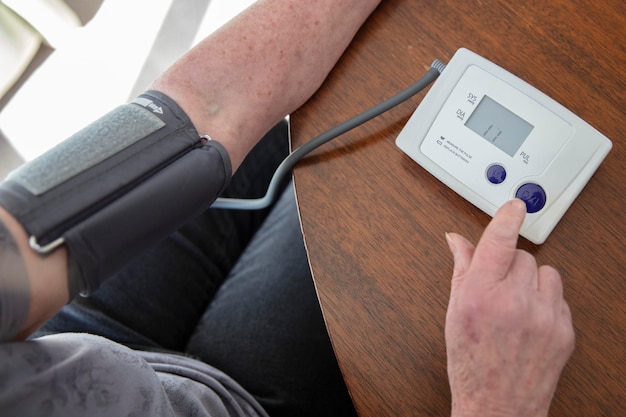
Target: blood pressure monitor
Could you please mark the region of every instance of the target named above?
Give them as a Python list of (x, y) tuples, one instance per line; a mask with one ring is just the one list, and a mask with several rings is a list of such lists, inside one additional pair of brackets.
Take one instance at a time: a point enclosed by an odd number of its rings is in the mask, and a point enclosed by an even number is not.
[(611, 141), (574, 114), (535, 88), (493, 63), (466, 49), (459, 49), (414, 113), (396, 140), (397, 146), (437, 178), (492, 217), (503, 203), (517, 197), (526, 202), (527, 215), (520, 234), (536, 244), (543, 243), (612, 147)]

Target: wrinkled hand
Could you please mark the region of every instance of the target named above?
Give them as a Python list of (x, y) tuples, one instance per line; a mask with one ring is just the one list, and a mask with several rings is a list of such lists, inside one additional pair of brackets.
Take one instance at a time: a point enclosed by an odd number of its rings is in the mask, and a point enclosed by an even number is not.
[(533, 256), (516, 248), (518, 234), (525, 216), (525, 204), (519, 200), (512, 200), (504, 205), (495, 215), (476, 247), (460, 235), (450, 233), (447, 237), (455, 262), (445, 331), (448, 360), (448, 373), (452, 396), (452, 416), (507, 416), (524, 417), (547, 416), (554, 392), (562, 370), (574, 348), (574, 335), (569, 307), (564, 300), (560, 275), (554, 268), (547, 266), (538, 267)]

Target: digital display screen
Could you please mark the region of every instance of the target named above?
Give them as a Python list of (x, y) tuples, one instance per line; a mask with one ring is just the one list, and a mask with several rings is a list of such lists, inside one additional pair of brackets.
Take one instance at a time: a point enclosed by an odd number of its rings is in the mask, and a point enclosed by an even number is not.
[(529, 123), (512, 112), (489, 97), (485, 95), (480, 102), (465, 124), (470, 129), (512, 157), (515, 155), (534, 127)]

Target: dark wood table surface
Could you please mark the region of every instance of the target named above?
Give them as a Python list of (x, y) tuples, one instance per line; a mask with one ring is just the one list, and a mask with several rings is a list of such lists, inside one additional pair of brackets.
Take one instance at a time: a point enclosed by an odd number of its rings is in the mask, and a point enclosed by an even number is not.
[[(297, 146), (333, 126), (395, 94), (419, 78), (437, 57), (446, 63), (458, 48), (466, 47), (496, 63), (548, 94), (610, 138), (615, 146), (545, 243), (539, 247), (522, 238), (519, 246), (535, 255), (540, 263), (556, 266), (562, 274), (565, 296), (571, 306), (578, 344), (561, 377), (550, 416), (626, 416), (626, 267), (624, 213), (626, 206), (626, 5), (623, 0), (584, 1), (576, 0), (528, 1), (471, 0), (462, 2), (449, 0), (432, 1), (386, 0), (366, 23), (341, 61), (318, 93), (292, 117), (292, 145)], [(491, 218), (435, 179), (397, 148), (394, 140), (422, 98), (424, 93), (315, 151), (295, 168), (295, 183), (302, 224), (313, 275), (333, 345), (360, 416), (449, 416), (449, 395), (444, 338), (444, 321), (449, 294), (452, 263), (443, 234), (448, 231), (459, 232), (476, 241)]]

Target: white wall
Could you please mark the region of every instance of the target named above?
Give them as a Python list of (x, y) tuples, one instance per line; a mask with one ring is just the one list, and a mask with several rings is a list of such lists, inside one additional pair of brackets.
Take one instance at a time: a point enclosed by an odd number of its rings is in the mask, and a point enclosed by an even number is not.
[[(64, 39), (45, 61), (23, 84), (0, 113), (0, 128), (2, 134), (19, 156), (29, 161), (118, 105), (127, 101), (133, 89), (142, 87), (136, 85), (142, 71), (146, 71), (146, 61), (157, 37), (171, 39), (174, 43), (178, 38), (177, 33), (184, 28), (188, 33), (190, 19), (197, 25), (197, 33), (189, 40), (190, 44), (169, 46), (153, 60), (159, 73), (178, 55), (251, 4), (254, 0), (210, 0), (200, 1), (178, 0), (104, 0), (94, 17), (84, 26), (73, 29), (72, 35)], [(5, 143), (0, 143), (0, 178), (4, 178), (5, 171), (13, 165), (16, 159)], [(173, 20), (170, 8), (175, 1), (187, 9), (195, 4), (202, 6), (204, 14), (201, 19), (187, 11)], [(167, 16), (168, 26), (161, 27)], [(192, 19), (186, 18), (189, 13)]]

